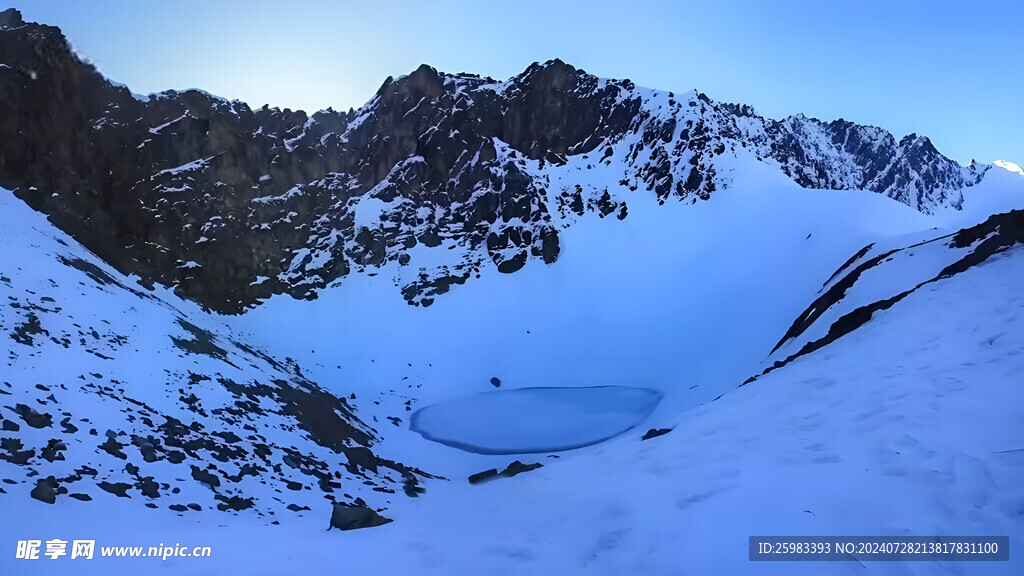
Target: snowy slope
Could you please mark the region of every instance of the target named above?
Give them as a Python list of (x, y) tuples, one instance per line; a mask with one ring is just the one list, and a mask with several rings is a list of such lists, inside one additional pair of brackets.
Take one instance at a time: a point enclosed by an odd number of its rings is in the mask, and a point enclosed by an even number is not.
[[(3, 539), (85, 537), (107, 544), (147, 546), (169, 541), (213, 547), (214, 558), (74, 561), (75, 573), (108, 573), (137, 562), (155, 572), (207, 574), (240, 569), (259, 574), (324, 569), (381, 573), (691, 574), (752, 573), (1017, 574), (1021, 560), (995, 564), (748, 563), (747, 537), (760, 534), (1009, 534), (1014, 550), (1024, 544), (1021, 387), (1024, 302), (1018, 292), (1024, 256), (1019, 243), (992, 255), (982, 263), (917, 289), (849, 334), (741, 387), (743, 380), (773, 363), (770, 350), (812, 301), (859, 261), (842, 266), (868, 244), (902, 250), (899, 258), (863, 275), (839, 306), (852, 306), (901, 293), (963, 258), (965, 250), (949, 243), (958, 233), (942, 215), (929, 217), (870, 192), (805, 190), (756, 163), (736, 166), (734, 186), (702, 204), (659, 206), (654, 196), (632, 198), (629, 219), (579, 218), (565, 236), (563, 257), (553, 266), (532, 262), (514, 276), (490, 272), (428, 308), (406, 306), (386, 274), (358, 276), (309, 303), (280, 296), (237, 318), (211, 316), (164, 292), (151, 293), (108, 269), (8, 196), (4, 213), (5, 236), (27, 248), (4, 255), (5, 289), (23, 308), (4, 307), (4, 331), (25, 325), (28, 310), (58, 340), (62, 313), (42, 311), (44, 295), (84, 329), (107, 322), (141, 351), (111, 345), (96, 351), (120, 359), (114, 367), (78, 346), (74, 363), (62, 346), (8, 344), (19, 386), (7, 386), (6, 406), (58, 391), (63, 411), (87, 413), (97, 427), (126, 422), (117, 401), (93, 401), (85, 388), (59, 385), (76, 379), (82, 357), (107, 377), (122, 370), (125, 389), (164, 411), (198, 419), (167, 395), (167, 372), (200, 371), (265, 381), (279, 368), (229, 346), (230, 337), (274, 358), (291, 357), (306, 377), (337, 396), (357, 394), (352, 403), (362, 422), (373, 422), (382, 454), (451, 480), (425, 480), (427, 493), (417, 498), (373, 493), (345, 471), (344, 457), (323, 449), (278, 415), (257, 418), (260, 433), (314, 454), (344, 474), (341, 491), (359, 494), (397, 521), (374, 529), (326, 533), (328, 514), (321, 496), (305, 496), (309, 514), (278, 511), (271, 526), (266, 506), (229, 513), (208, 509), (211, 489), (183, 475), (181, 502), (203, 499), (203, 512), (174, 513), (166, 496), (150, 500), (130, 487), (131, 500), (88, 487), (96, 502), (77, 502), (62, 494), (52, 506), (26, 496), (33, 483), (23, 467), (1, 462), (4, 477), (13, 478), (0, 503), (19, 522), (3, 524)], [(411, 409), (492, 389), (492, 375), (506, 388), (621, 384), (654, 388), (666, 394), (656, 413), (639, 427), (611, 441), (562, 454), (520, 456), (523, 463), (544, 463), (541, 469), (472, 487), (467, 475), (508, 465), (515, 457), (471, 454), (425, 440), (406, 428)], [(955, 226), (987, 221), (986, 207), (1021, 208), (1018, 182), (987, 180), (975, 188), (977, 211), (957, 211)], [(177, 317), (212, 333), (236, 368), (179, 350), (168, 336), (189, 340)], [(106, 475), (118, 475), (123, 462), (68, 435), (67, 464), (83, 455)], [(94, 285), (78, 267), (29, 265), (58, 255), (92, 263), (128, 288)], [(568, 163), (547, 176), (591, 184), (603, 176)], [(274, 510), (274, 488), (250, 482), (236, 488)], [(66, 559), (31, 563), (37, 573), (61, 573), (71, 566)], [(59, 476), (63, 463), (35, 459), (29, 468)], [(667, 435), (641, 442), (647, 427), (672, 428)], [(51, 435), (34, 431), (24, 436), (38, 449)], [(203, 402), (216, 402), (222, 389), (203, 388)], [(51, 387), (38, 393), (20, 383), (28, 380)], [(102, 506), (106, 522), (95, 523), (95, 505)], [(285, 491), (284, 505), (306, 493)], [(140, 501), (158, 501), (160, 510), (147, 510)], [(515, 414), (495, 427), (516, 427)], [(815, 322), (803, 339), (828, 325)], [(23, 569), (7, 556), (0, 566)]]
[(0, 190), (0, 232), (6, 248), (0, 256), (0, 330), (4, 335), (4, 363), (0, 383), (0, 419), (3, 425), (0, 465), (5, 502), (29, 496), (60, 501), (58, 507), (90, 506), (89, 501), (120, 497), (161, 510), (153, 514), (245, 513), (270, 522), (277, 516), (324, 506), (325, 499), (353, 504), (359, 497), (377, 507), (385, 506), (392, 495), (417, 490), (417, 471), (374, 455), (377, 422), (364, 422), (343, 397), (332, 395), (305, 376), (293, 360), (274, 357), (229, 333), (219, 319), (161, 289), (148, 289), (103, 263), (5, 190)]

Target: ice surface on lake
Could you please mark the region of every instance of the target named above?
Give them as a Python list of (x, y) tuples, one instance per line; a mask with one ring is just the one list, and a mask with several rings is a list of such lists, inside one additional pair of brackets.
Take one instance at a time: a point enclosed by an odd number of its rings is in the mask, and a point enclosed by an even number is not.
[(512, 454), (562, 451), (598, 443), (616, 436), (632, 428), (649, 416), (663, 396), (661, 392), (649, 389), (619, 386), (594, 387), (536, 387), (487, 392), (458, 398), (426, 407), (413, 414), (410, 428), (427, 439), (470, 452), (489, 454)]

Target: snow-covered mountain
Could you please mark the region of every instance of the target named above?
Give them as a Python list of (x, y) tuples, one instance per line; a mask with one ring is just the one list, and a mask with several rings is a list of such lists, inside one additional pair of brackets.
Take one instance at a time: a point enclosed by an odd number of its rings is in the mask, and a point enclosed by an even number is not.
[[(0, 294), (0, 337), (7, 343), (0, 374), (0, 540), (96, 538), (98, 546), (210, 545), (214, 557), (140, 561), (156, 573), (202, 573), (337, 570), (385, 574), (721, 574), (970, 573), (983, 563), (749, 563), (748, 536), (773, 534), (1010, 535), (1013, 550), (1024, 545), (1024, 460), (1023, 333), (1024, 173), (1007, 161), (959, 167), (918, 136), (896, 140), (882, 129), (796, 117), (775, 121), (694, 92), (675, 95), (594, 77), (554, 60), (504, 82), (423, 68), (386, 84), (360, 111), (306, 113), (249, 107), (195, 91), (135, 97), (74, 56), (58, 29), (26, 22), (9, 10), (0, 21), (0, 186)], [(537, 404), (495, 394), (521, 390), (554, 404), (539, 388), (646, 390), (641, 402), (587, 399), (566, 429), (546, 428)], [(112, 574), (131, 559), (18, 561), (4, 551), (0, 572)], [(540, 429), (546, 446), (582, 445), (578, 450), (483, 454), (451, 447), (479, 440), (534, 442)], [(326, 532), (335, 505), (365, 531)], [(1022, 562), (1013, 553), (1008, 563), (984, 563), (985, 574), (1019, 574)], [(409, 423), (442, 409), (443, 418), (421, 423), (450, 445), (433, 442)]]
[[(194, 90), (136, 97), (79, 59), (57, 28), (23, 22), (17, 11), (7, 11), (0, 31), (0, 133), (21, 135), (0, 144), (0, 182), (120, 270), (168, 286), (214, 310), (238, 311), (280, 292), (306, 299), (350, 274), (397, 262), (407, 269), (395, 281), (408, 303), (426, 305), (487, 267), (514, 273), (528, 260), (557, 261), (563, 222), (590, 212), (603, 217), (628, 218), (627, 200), (652, 192), (665, 203), (702, 201), (732, 185), (729, 160), (739, 156), (765, 162), (807, 188), (872, 190), (927, 213), (961, 206), (963, 190), (981, 180), (990, 165), (961, 166), (941, 155), (927, 138), (911, 135), (898, 141), (885, 130), (839, 120), (827, 123), (799, 116), (777, 121), (759, 116), (750, 106), (719, 103), (696, 91), (678, 93), (640, 88), (629, 81), (600, 79), (557, 60), (533, 66), (504, 82), (467, 74), (443, 74), (426, 65), (399, 79), (388, 79), (363, 108), (346, 112), (257, 109)], [(587, 187), (557, 176), (569, 157), (583, 158), (580, 169), (602, 171), (601, 182)]]

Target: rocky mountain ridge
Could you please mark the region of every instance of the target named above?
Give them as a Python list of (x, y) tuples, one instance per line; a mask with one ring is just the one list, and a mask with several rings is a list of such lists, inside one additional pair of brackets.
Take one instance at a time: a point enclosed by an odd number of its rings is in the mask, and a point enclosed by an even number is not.
[[(743, 154), (774, 166), (805, 188), (872, 189), (926, 213), (960, 206), (963, 189), (980, 182), (989, 166), (975, 163), (965, 168), (940, 154), (926, 137), (911, 135), (898, 141), (884, 130), (839, 120), (828, 123), (800, 116), (777, 121), (761, 117), (750, 106), (719, 103), (696, 91), (678, 94), (639, 88), (628, 80), (603, 80), (558, 60), (532, 65), (521, 74), (503, 82), (468, 74), (445, 74), (425, 65), (398, 79), (389, 78), (360, 110), (305, 112), (265, 107), (257, 109), (195, 90), (162, 92), (142, 99), (108, 80), (76, 54), (58, 28), (24, 21), (15, 9), (0, 14), (0, 182), (120, 271), (175, 288), (179, 294), (219, 312), (238, 312), (280, 292), (305, 299), (352, 273), (394, 270), (396, 284), (409, 304), (429, 306), (435, 298), (492, 266), (511, 274), (533, 259), (553, 264), (559, 256), (559, 230), (586, 214), (626, 219), (634, 195), (654, 193), (660, 202), (705, 200), (732, 180), (721, 158)], [(577, 168), (611, 170), (610, 185), (600, 189), (576, 183), (564, 167), (572, 162)]]

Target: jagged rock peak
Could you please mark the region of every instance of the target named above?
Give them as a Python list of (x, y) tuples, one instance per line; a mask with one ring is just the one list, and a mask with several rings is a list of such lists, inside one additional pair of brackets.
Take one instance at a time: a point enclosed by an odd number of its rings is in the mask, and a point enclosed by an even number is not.
[(21, 12), (14, 8), (10, 8), (0, 12), (0, 28), (12, 28), (24, 25), (24, 21)]

